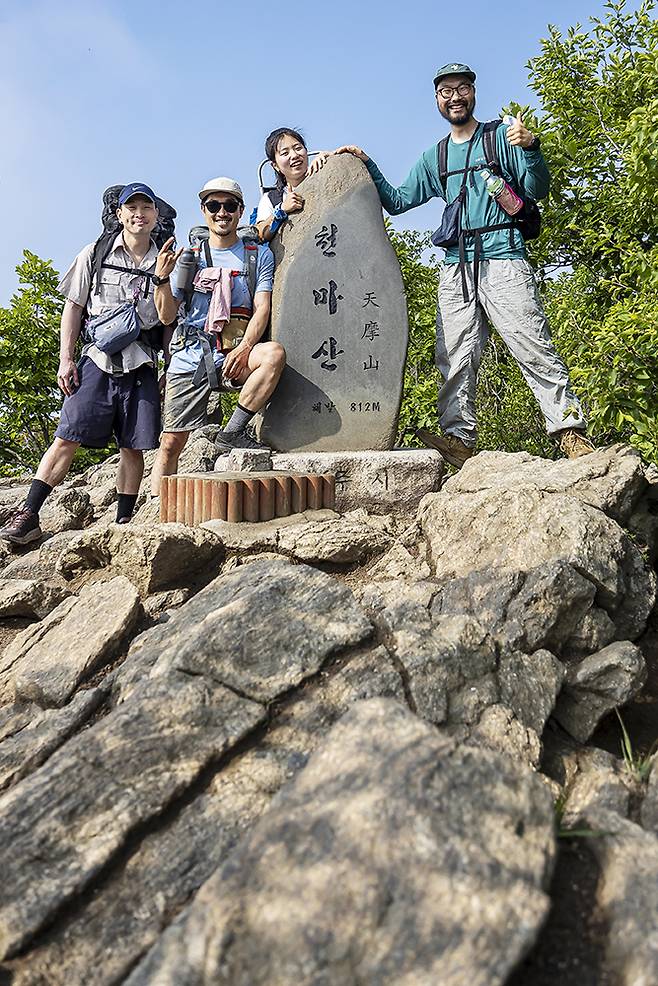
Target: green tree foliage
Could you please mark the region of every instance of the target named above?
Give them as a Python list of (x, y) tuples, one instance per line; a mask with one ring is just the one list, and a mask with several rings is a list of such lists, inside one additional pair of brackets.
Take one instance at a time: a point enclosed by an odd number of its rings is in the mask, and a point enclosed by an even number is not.
[(545, 282), (545, 298), (557, 345), (571, 366), (574, 384), (586, 403), (593, 433), (602, 441), (627, 440), (651, 460), (658, 460), (658, 431), (656, 427), (658, 352), (656, 345), (656, 313), (658, 309), (658, 159), (655, 150), (658, 127), (658, 23), (654, 16), (655, 0), (646, 0), (630, 12), (624, 0), (605, 3), (603, 18), (592, 18), (589, 31), (575, 25), (563, 35), (551, 26), (540, 55), (529, 63), (531, 85), (545, 109), (539, 125), (552, 176), (552, 194), (544, 210), (545, 230), (532, 255), (545, 274), (560, 271), (558, 278)]
[(0, 474), (8, 475), (34, 468), (51, 440), (62, 396), (56, 385), (59, 346), (57, 337), (63, 301), (57, 291), (57, 274), (50, 263), (25, 250), (23, 262), (17, 267), (20, 287), (7, 308), (0, 310)]
[(434, 255), (425, 256), (431, 248), (430, 234), (413, 231), (395, 231), (387, 221), (388, 233), (400, 264), (407, 301), (409, 328), (409, 346), (405, 372), (403, 398), (399, 422), (399, 443), (406, 445), (419, 445), (412, 432), (418, 427), (427, 427), (433, 430), (437, 428), (437, 398), (438, 372), (435, 366), (435, 330), (438, 263)]
[[(56, 383), (59, 355), (59, 329), (63, 300), (57, 289), (59, 277), (51, 262), (43, 260), (28, 250), (23, 250), (23, 262), (16, 268), (19, 279), (19, 289), (13, 296), (8, 307), (0, 310), (0, 475), (8, 476), (34, 470), (52, 440), (62, 402), (62, 395)], [(74, 469), (79, 470), (112, 454), (114, 449), (82, 450), (75, 455)]]

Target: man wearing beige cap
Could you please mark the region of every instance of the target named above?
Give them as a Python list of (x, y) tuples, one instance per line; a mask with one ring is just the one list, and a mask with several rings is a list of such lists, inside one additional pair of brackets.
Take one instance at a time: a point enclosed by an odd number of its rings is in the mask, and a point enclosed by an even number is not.
[(238, 182), (222, 176), (206, 183), (199, 193), (201, 210), (210, 235), (201, 241), (197, 255), (189, 251), (178, 259), (170, 281), (159, 292), (158, 314), (165, 325), (174, 322), (181, 307), (183, 311), (169, 347), (171, 357), (167, 372), (162, 439), (152, 474), (152, 494), (158, 495), (161, 476), (175, 474), (179, 457), (191, 430), (206, 425), (209, 399), (213, 390), (240, 390), (240, 399), (235, 411), (215, 441), (226, 452), (234, 448), (263, 448), (246, 426), (271, 397), (285, 365), (285, 351), (279, 343), (261, 340), (266, 330), (270, 314), (274, 259), (269, 247), (240, 239), (237, 230), (244, 208), (244, 198)]

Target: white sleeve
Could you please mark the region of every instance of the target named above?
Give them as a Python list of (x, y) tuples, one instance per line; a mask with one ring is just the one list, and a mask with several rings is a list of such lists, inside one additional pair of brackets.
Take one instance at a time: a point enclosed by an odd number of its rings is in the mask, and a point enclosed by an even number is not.
[(256, 223), (267, 220), (270, 219), (274, 212), (274, 208), (268, 194), (266, 192), (260, 199), (257, 210)]

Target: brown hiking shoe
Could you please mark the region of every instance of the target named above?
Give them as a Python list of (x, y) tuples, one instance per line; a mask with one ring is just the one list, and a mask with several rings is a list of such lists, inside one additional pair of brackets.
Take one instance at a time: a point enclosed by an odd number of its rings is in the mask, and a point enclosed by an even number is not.
[(42, 536), (38, 515), (28, 508), (24, 507), (14, 512), (5, 526), (0, 531), (0, 538), (17, 545), (24, 545), (38, 539)]
[(587, 437), (583, 429), (569, 428), (558, 432), (559, 446), (562, 452), (570, 459), (574, 459), (589, 454), (595, 450), (593, 443)]
[(475, 454), (474, 448), (468, 446), (458, 437), (451, 435), (437, 435), (424, 428), (416, 429), (415, 434), (426, 446), (438, 450), (444, 459), (451, 465), (459, 470), (467, 460)]

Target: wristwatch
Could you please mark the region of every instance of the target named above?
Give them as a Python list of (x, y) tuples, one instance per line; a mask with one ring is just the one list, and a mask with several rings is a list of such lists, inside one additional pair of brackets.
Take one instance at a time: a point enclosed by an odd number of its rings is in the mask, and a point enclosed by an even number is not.
[(152, 275), (152, 279), (154, 286), (160, 286), (169, 282), (170, 280), (170, 276), (162, 277), (162, 278), (157, 275)]
[(541, 142), (540, 136), (535, 135), (531, 143), (525, 149), (529, 151), (534, 151), (539, 149)]

